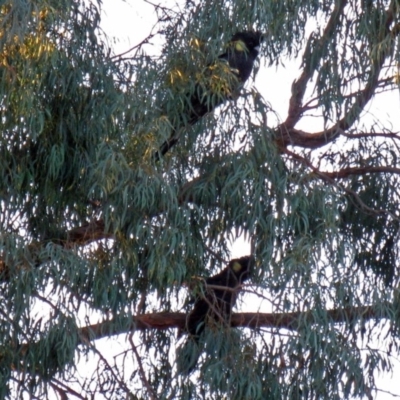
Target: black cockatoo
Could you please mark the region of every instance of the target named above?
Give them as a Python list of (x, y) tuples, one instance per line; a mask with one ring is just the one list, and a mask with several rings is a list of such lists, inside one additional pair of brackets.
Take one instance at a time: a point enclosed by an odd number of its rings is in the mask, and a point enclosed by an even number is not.
[[(231, 77), (218, 86), (218, 91), (216, 92), (212, 84), (196, 84), (193, 94), (191, 95), (186, 114), (182, 118), (186, 125), (192, 125), (205, 115), (210, 112), (230, 98), (234, 97), (240, 90), (250, 75), (255, 61), (258, 55), (262, 35), (260, 32), (247, 31), (236, 33), (229, 42), (227, 46), (226, 52), (218, 57), (218, 61), (208, 67), (209, 71), (218, 70), (217, 63), (225, 63), (220, 66), (227, 64), (229, 72), (225, 76), (231, 73)], [(161, 146), (155, 157), (157, 161), (163, 155), (164, 155), (177, 143), (182, 126), (174, 127), (174, 131), (169, 140), (165, 141)]]
[(192, 372), (197, 363), (198, 358), (202, 350), (198, 344), (200, 337), (206, 326), (229, 325), (233, 307), (235, 304), (241, 284), (249, 278), (254, 261), (253, 257), (246, 256), (241, 258), (231, 260), (226, 268), (216, 275), (206, 279), (202, 293), (196, 300), (193, 309), (187, 317), (186, 326), (186, 331), (189, 335), (188, 339), (181, 348), (178, 358), (178, 369), (181, 373), (188, 374)]
[(213, 321), (220, 324), (229, 324), (233, 306), (235, 305), (240, 285), (249, 278), (254, 259), (250, 256), (246, 256), (241, 258), (231, 260), (226, 268), (216, 275), (205, 279), (204, 295), (196, 300), (193, 309), (188, 316), (187, 321), (187, 331), (195, 341), (198, 341), (200, 335), (207, 323)]

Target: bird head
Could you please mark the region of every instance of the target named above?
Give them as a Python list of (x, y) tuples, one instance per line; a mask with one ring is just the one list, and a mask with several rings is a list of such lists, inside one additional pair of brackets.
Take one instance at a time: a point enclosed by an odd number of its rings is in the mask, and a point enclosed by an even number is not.
[(253, 68), (253, 65), (259, 53), (260, 43), (262, 39), (262, 35), (260, 32), (248, 31), (243, 32), (237, 32), (228, 43), (226, 52), (218, 58), (226, 60), (229, 64), (231, 70), (242, 84), (246, 82), (250, 75)]
[(255, 263), (254, 257), (250, 256), (245, 256), (240, 258), (231, 260), (228, 265), (228, 266), (234, 274), (240, 283), (241, 283), (248, 279), (250, 275), (251, 271), (252, 268)]
[(262, 40), (262, 36), (261, 32), (257, 31), (256, 32), (252, 31), (245, 31), (243, 32), (237, 32), (232, 38), (230, 42), (232, 44), (235, 51), (243, 51), (252, 54), (256, 58), (259, 52), (260, 46)]

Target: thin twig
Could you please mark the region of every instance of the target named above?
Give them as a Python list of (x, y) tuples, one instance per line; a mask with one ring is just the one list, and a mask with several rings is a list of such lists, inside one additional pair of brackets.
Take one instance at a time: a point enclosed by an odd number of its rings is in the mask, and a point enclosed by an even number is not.
[(129, 342), (134, 353), (138, 364), (139, 369), (139, 373), (142, 381), (147, 390), (149, 397), (151, 400), (155, 400), (157, 399), (157, 395), (154, 391), (149, 382), (146, 376), (143, 366), (141, 357), (138, 352), (136, 346), (133, 341), (133, 334), (132, 332), (129, 336)]
[(330, 176), (326, 173), (322, 172), (317, 168), (307, 159), (287, 149), (284, 149), (284, 153), (288, 154), (298, 161), (302, 162), (304, 164), (308, 167), (318, 176), (324, 180), (330, 183), (339, 189), (344, 191), (350, 195), (363, 210), (369, 214), (374, 215), (390, 215), (393, 219), (397, 220), (399, 218), (387, 210), (379, 209), (377, 210), (370, 207), (365, 204), (362, 200), (357, 193), (350, 189), (342, 186), (335, 181), (333, 177)]

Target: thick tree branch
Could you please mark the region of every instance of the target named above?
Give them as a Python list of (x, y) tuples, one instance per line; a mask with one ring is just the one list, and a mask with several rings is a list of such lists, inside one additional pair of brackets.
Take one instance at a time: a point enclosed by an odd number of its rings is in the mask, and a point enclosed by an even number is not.
[[(138, 315), (126, 320), (123, 319), (117, 328), (114, 321), (107, 321), (81, 328), (79, 334), (82, 341), (91, 341), (115, 335), (123, 334), (133, 330), (140, 331), (151, 329), (164, 330), (175, 328), (184, 330), (186, 325), (186, 319), (187, 315), (184, 313), (163, 312), (165, 313), (158, 313)], [(253, 329), (264, 328), (272, 328), (296, 330), (305, 324), (311, 324), (319, 322), (316, 315), (321, 315), (313, 310), (303, 312), (281, 313), (236, 313), (231, 315), (231, 326), (236, 327), (245, 327)], [(379, 306), (348, 307), (326, 311), (326, 318), (332, 323), (345, 323), (357, 321), (378, 320), (392, 317), (389, 310), (393, 307), (388, 303), (385, 308), (381, 303)]]
[[(256, 329), (264, 328), (277, 329), (285, 329), (293, 331), (300, 330), (307, 326), (319, 323), (323, 318), (323, 323), (340, 324), (353, 324), (373, 320), (380, 321), (386, 319), (391, 320), (395, 311), (392, 303), (386, 302), (382, 304), (357, 307), (347, 307), (328, 310), (314, 310), (283, 313), (261, 313), (255, 312), (231, 314), (230, 323), (232, 327)], [(105, 321), (78, 329), (76, 344), (92, 347), (94, 341), (104, 338), (128, 333), (131, 335), (135, 332), (149, 330), (167, 330), (176, 327), (184, 332), (187, 325), (187, 313), (163, 312), (133, 316), (119, 316), (115, 319)], [(21, 344), (3, 344), (15, 352), (20, 360), (13, 365), (14, 369), (23, 368), (23, 357), (29, 353), (31, 346), (41, 347), (40, 341)]]
[[(84, 327), (78, 330), (79, 343), (88, 345), (91, 342), (107, 337), (129, 333), (135, 331), (141, 331), (153, 329), (160, 330), (167, 330), (173, 328), (177, 328), (181, 330), (185, 330), (187, 319), (187, 314), (175, 312), (162, 312), (126, 317), (119, 317), (117, 325), (114, 320), (108, 320)], [(297, 330), (306, 324), (313, 324), (318, 322), (318, 317), (315, 316), (321, 316), (321, 311), (310, 310), (305, 312), (273, 313), (258, 313), (254, 312), (244, 313), (233, 313), (230, 320), (232, 327), (243, 327), (252, 329), (267, 328), (271, 328)], [(326, 310), (326, 320), (332, 323), (351, 323), (370, 320), (374, 320), (389, 319), (393, 317), (393, 306), (389, 303), (384, 304), (356, 307), (348, 307), (329, 310)], [(15, 350), (22, 354), (26, 354), (31, 344), (27, 343), (19, 346)]]
[(59, 243), (66, 247), (70, 247), (72, 245), (78, 245), (80, 246), (89, 244), (92, 242), (97, 241), (103, 239), (108, 239), (114, 236), (110, 233), (105, 232), (105, 225), (104, 220), (100, 219), (99, 220), (95, 220), (81, 226), (68, 231), (66, 236), (67, 238), (64, 243)]
[[(292, 91), (292, 97), (290, 101), (289, 114), (285, 122), (276, 128), (276, 132), (278, 145), (284, 147), (291, 145), (315, 149), (323, 146), (333, 141), (351, 127), (359, 118), (366, 105), (372, 98), (379, 83), (379, 76), (385, 61), (392, 53), (394, 42), (392, 39), (389, 48), (380, 47), (371, 59), (370, 73), (367, 78), (367, 82), (363, 89), (356, 94), (354, 102), (343, 118), (338, 121), (330, 128), (320, 132), (312, 133), (294, 129), (295, 124), (297, 123), (303, 111), (302, 106), (302, 100), (309, 78), (310, 71), (305, 67), (303, 72), (298, 81), (295, 82)], [(396, 25), (391, 31), (389, 28), (393, 21), (393, 1), (386, 14), (385, 29), (385, 35), (394, 39), (400, 32)], [(336, 13), (334, 12), (327, 26), (339, 16), (343, 9), (339, 7), (346, 5), (344, 0), (336, 6), (338, 9)], [(315, 62), (314, 65), (313, 73), (317, 65)], [(324, 40), (325, 32), (324, 34), (320, 40)], [(383, 41), (386, 37), (381, 37)], [(335, 25), (330, 29), (334, 29)]]
[[(323, 49), (326, 44), (333, 36), (340, 22), (340, 18), (347, 3), (347, 0), (342, 0), (337, 2), (329, 20), (326, 26), (323, 34), (320, 38), (314, 45), (314, 50), (311, 49), (313, 45), (314, 37), (313, 35), (310, 36), (303, 56), (304, 69), (300, 76), (292, 85), (292, 95), (289, 102), (289, 109), (286, 121), (282, 124), (282, 128), (286, 131), (292, 130), (300, 118), (303, 112), (303, 108), (302, 105), (304, 96), (308, 83), (315, 72), (317, 67), (324, 55)], [(278, 132), (283, 130), (278, 128)]]

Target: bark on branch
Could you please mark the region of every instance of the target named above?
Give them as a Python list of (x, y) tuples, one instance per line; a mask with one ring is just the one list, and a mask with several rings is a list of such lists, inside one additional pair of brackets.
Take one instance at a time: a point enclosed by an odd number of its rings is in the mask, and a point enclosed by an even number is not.
[[(140, 331), (148, 329), (166, 330), (173, 328), (184, 329), (186, 324), (186, 313), (179, 313), (165, 312), (163, 313), (156, 313), (139, 315), (131, 318), (122, 319), (118, 328), (114, 321), (107, 321), (81, 328), (78, 334), (83, 342), (91, 341), (115, 335), (123, 334), (133, 330)], [(304, 312), (278, 313), (238, 313), (232, 314), (231, 321), (231, 327), (244, 327), (253, 329), (264, 328), (273, 328), (295, 330), (306, 324), (312, 324), (318, 322), (318, 316), (322, 313), (312, 310)], [(334, 309), (326, 311), (326, 319), (332, 323), (352, 323), (357, 321), (378, 320), (391, 317), (389, 310), (393, 307), (389, 304), (385, 305), (374, 306), (350, 307)]]
[[(286, 131), (292, 130), (301, 117), (303, 110), (302, 106), (304, 96), (307, 86), (323, 56), (323, 49), (326, 44), (333, 36), (340, 22), (340, 18), (347, 3), (347, 0), (342, 0), (337, 2), (329, 20), (322, 35), (317, 42), (313, 46), (314, 35), (310, 36), (304, 53), (303, 60), (304, 67), (299, 79), (293, 82), (292, 87), (292, 95), (289, 104), (289, 109), (287, 119), (282, 125)], [(314, 46), (313, 51), (311, 48)]]
[[(292, 96), (289, 103), (289, 110), (287, 120), (276, 128), (276, 134), (278, 145), (284, 147), (291, 145), (314, 149), (318, 148), (330, 143), (347, 130), (358, 120), (367, 103), (371, 100), (379, 84), (379, 76), (386, 59), (392, 55), (395, 37), (399, 35), (400, 30), (397, 25), (391, 29), (390, 28), (394, 18), (393, 12), (394, 6), (394, 2), (390, 5), (386, 14), (386, 19), (384, 24), (385, 30), (385, 35), (381, 41), (388, 37), (392, 39), (388, 48), (383, 48), (376, 52), (371, 58), (370, 72), (363, 89), (354, 94), (354, 102), (342, 119), (338, 121), (330, 128), (320, 132), (312, 133), (293, 128), (300, 118), (304, 110), (302, 105), (303, 99), (307, 84), (316, 70), (319, 61), (318, 50), (322, 55), (321, 46), (328, 41), (336, 28), (345, 6), (347, 2), (342, 0), (336, 6), (322, 36), (318, 41), (315, 46), (316, 51), (312, 53), (308, 49), (311, 47), (310, 40), (307, 46), (304, 57), (305, 59), (303, 71), (298, 80), (293, 83), (292, 90)], [(307, 59), (312, 59), (313, 63), (307, 63)]]

